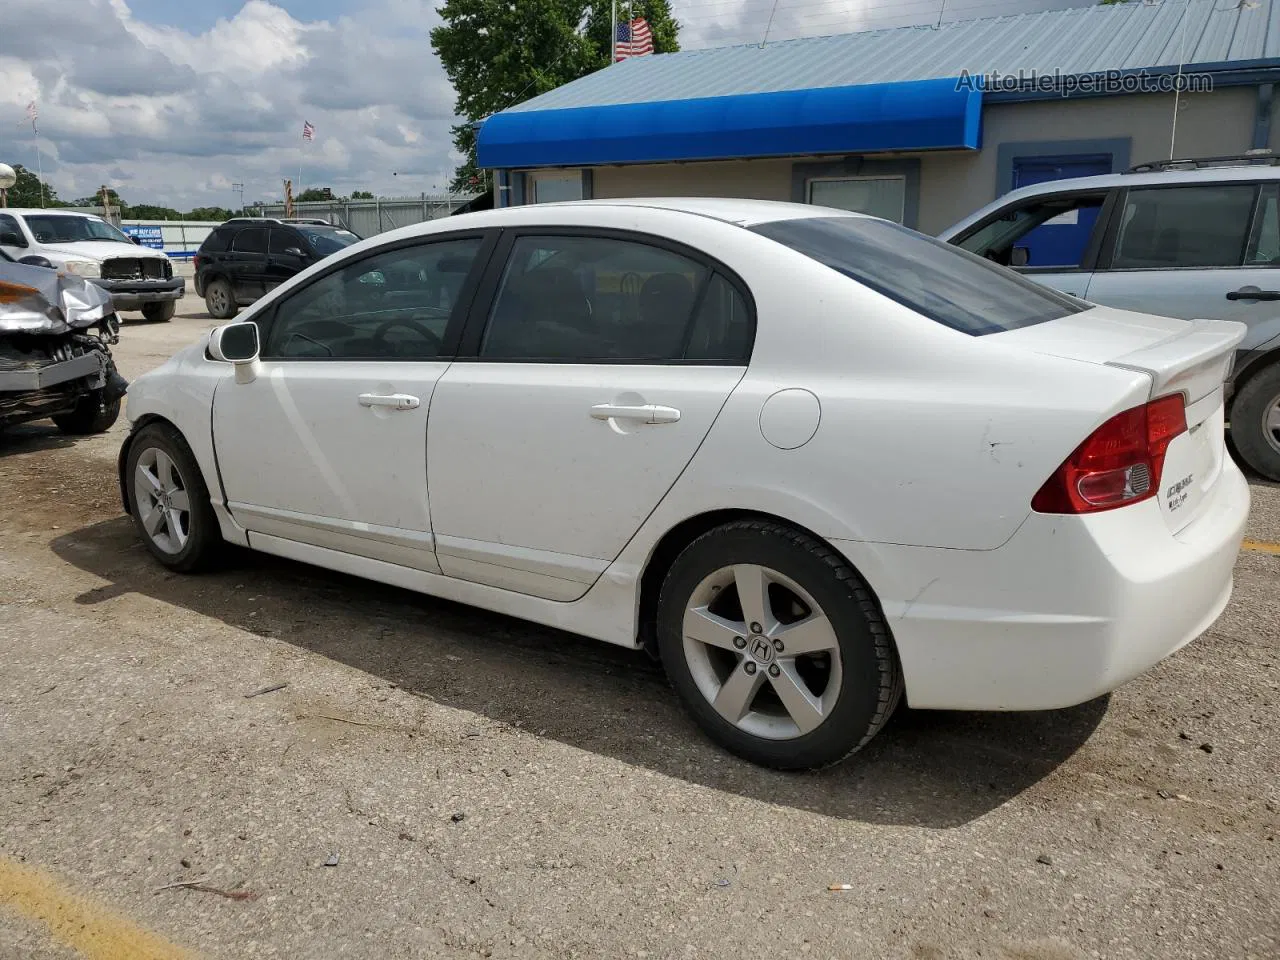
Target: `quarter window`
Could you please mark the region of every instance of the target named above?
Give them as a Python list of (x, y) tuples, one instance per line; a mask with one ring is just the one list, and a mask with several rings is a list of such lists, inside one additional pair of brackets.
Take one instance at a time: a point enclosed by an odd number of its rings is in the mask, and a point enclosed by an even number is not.
[(283, 301), (272, 324), (264, 356), (279, 359), (394, 359), (427, 360), (441, 358), (447, 329), (460, 306), (462, 290), (483, 242), (477, 237), (398, 248), (364, 258), (324, 276)]
[(1262, 188), (1254, 224), (1246, 256), (1246, 264), (1254, 266), (1261, 265), (1265, 266), (1280, 265), (1280, 212), (1277, 207), (1280, 203), (1280, 185), (1270, 184)]
[(1217, 184), (1213, 185), (1130, 189), (1121, 218), (1112, 266), (1118, 269), (1192, 268), (1229, 267), (1241, 265), (1254, 204), (1255, 188), (1252, 184)]
[(264, 228), (252, 227), (241, 230), (235, 237), (232, 249), (237, 252), (248, 253), (265, 253), (267, 249), (267, 232)]
[[(644, 243), (605, 238), (563, 237), (521, 237), (515, 241), (480, 347), (481, 357), (557, 361), (616, 361), (655, 362), (684, 358), (691, 320), (709, 273), (706, 267), (682, 255)], [(707, 318), (702, 350), (723, 351), (712, 338), (723, 318), (718, 314)]]

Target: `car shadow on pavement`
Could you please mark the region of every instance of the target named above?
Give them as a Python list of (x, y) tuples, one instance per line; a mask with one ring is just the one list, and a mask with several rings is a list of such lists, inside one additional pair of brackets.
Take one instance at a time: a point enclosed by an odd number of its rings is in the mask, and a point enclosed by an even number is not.
[(87, 438), (64, 435), (58, 428), (48, 421), (38, 421), (16, 425), (0, 429), (0, 458), (11, 455), (26, 454), (45, 450), (71, 448)]
[(975, 714), (902, 710), (864, 751), (839, 766), (811, 774), (781, 774), (750, 765), (714, 748), (682, 713), (660, 667), (645, 655), (462, 605), (243, 550), (233, 550), (223, 570), (199, 576), (178, 576), (163, 569), (145, 550), (125, 516), (57, 537), (50, 546), (61, 559), (106, 581), (76, 598), (88, 606), (128, 593), (141, 594), (258, 635), (276, 638), (373, 675), (419, 696), (585, 750), (697, 784), (766, 802), (856, 821), (941, 828), (959, 826), (985, 814), (1050, 774), (1088, 740), (1107, 710), (1107, 697), (1068, 710), (1014, 714)]

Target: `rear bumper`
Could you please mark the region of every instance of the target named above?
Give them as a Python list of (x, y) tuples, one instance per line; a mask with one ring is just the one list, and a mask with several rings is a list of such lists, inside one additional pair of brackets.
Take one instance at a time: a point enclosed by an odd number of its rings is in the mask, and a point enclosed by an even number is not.
[(114, 305), (117, 310), (132, 310), (149, 303), (169, 301), (181, 299), (185, 293), (185, 278), (175, 277), (167, 280), (119, 280), (91, 279), (90, 282), (110, 293)]
[[(979, 710), (1033, 710), (1061, 708), (1085, 702), (1117, 688), (1190, 642), (1211, 626), (1231, 598), (1233, 567), (1243, 538), (1250, 498), (1245, 478), (1229, 458), (1199, 517), (1176, 535), (1171, 535), (1156, 500), (1083, 518), (1032, 514), (1007, 544), (993, 551), (938, 550), (908, 547), (877, 547), (875, 560), (887, 589), (875, 583), (900, 652), (909, 703), (916, 708)], [(855, 558), (860, 545), (836, 543)]]

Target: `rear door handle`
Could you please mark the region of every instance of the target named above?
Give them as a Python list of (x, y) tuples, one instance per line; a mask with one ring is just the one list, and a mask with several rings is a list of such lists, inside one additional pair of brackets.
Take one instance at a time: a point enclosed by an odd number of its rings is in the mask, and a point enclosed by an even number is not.
[(366, 407), (384, 407), (402, 411), (416, 409), (421, 405), (418, 397), (405, 394), (379, 395), (373, 394), (361, 394), (358, 398), (360, 405)]
[(673, 407), (651, 404), (633, 405), (597, 404), (590, 409), (592, 418), (600, 420), (627, 420), (653, 424), (677, 423), (681, 416), (680, 411)]
[(1226, 294), (1226, 299), (1233, 301), (1245, 300), (1264, 301), (1280, 301), (1280, 291), (1274, 290), (1263, 290), (1255, 286), (1246, 286)]

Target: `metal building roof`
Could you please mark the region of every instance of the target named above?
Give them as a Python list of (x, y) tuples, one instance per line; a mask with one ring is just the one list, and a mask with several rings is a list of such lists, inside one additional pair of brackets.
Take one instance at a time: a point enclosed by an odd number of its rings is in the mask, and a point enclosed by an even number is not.
[(769, 92), (957, 77), (966, 71), (974, 75), (1026, 71), (1079, 75), (1121, 71), (1176, 69), (1181, 62), (1188, 68), (1241, 69), (1280, 66), (1280, 0), (1162, 0), (1156, 3), (1135, 2), (946, 23), (941, 26), (908, 27), (770, 43), (695, 50), (628, 59), (511, 108), (506, 113), (677, 100)]

